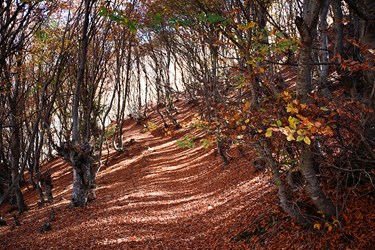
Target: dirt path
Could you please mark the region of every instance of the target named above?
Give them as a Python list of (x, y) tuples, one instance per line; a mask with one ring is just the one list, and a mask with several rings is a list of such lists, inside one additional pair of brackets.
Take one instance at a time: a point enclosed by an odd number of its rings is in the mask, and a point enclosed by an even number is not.
[[(85, 208), (68, 209), (71, 190), (71, 172), (69, 167), (58, 159), (51, 163), (55, 188), (55, 201), (53, 205), (37, 208), (37, 192), (25, 192), (30, 210), (19, 217), (21, 226), (15, 226), (9, 214), (4, 217), (9, 222), (7, 227), (0, 228), (1, 249), (36, 249), (40, 248), (57, 249), (85, 249), (89, 248), (106, 249), (178, 249), (225, 248), (229, 246), (242, 246), (232, 238), (248, 223), (251, 214), (262, 214), (272, 209), (270, 205), (264, 210), (265, 197), (270, 195), (271, 189), (267, 178), (258, 178), (265, 173), (256, 173), (249, 160), (234, 159), (230, 165), (224, 168), (221, 161), (214, 151), (195, 147), (188, 149), (181, 149), (176, 142), (189, 132), (189, 128), (178, 130), (171, 136), (166, 136), (160, 131), (142, 133), (142, 127), (129, 120), (124, 131), (127, 138), (135, 140), (123, 154), (112, 152), (107, 166), (102, 169), (97, 179), (97, 199)], [(191, 117), (190, 107), (180, 107), (179, 119), (186, 123)], [(44, 233), (38, 233), (39, 228), (52, 217), (51, 230)], [(161, 123), (155, 115), (150, 119), (157, 124)], [(246, 159), (252, 159), (249, 154)]]

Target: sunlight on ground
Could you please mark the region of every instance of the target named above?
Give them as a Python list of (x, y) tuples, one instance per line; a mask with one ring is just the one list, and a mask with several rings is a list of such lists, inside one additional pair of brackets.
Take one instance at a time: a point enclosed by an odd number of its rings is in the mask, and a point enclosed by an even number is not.
[(142, 238), (136, 237), (138, 236), (126, 236), (122, 238), (114, 239), (105, 239), (104, 241), (100, 242), (99, 241), (99, 245), (115, 245), (128, 242), (133, 242), (149, 240), (155, 240), (163, 238), (162, 236), (158, 236), (154, 234), (150, 234), (152, 235), (142, 235)]
[[(231, 223), (232, 218), (246, 210), (260, 210), (259, 203), (264, 193), (271, 189), (264, 176), (251, 179), (242, 178), (236, 169), (245, 166), (234, 165), (230, 168), (223, 168), (222, 163), (219, 158), (214, 156), (214, 150), (210, 149), (205, 150), (200, 146), (189, 148), (182, 148), (177, 144), (177, 140), (169, 137), (149, 137), (143, 134), (130, 133), (135, 142), (125, 152), (119, 153), (111, 149), (109, 153), (109, 166), (103, 166), (97, 177), (97, 199), (86, 208), (66, 209), (70, 202), (72, 189), (71, 178), (71, 167), (67, 165), (55, 165), (56, 169), (53, 173), (53, 179), (67, 182), (69, 178), (69, 184), (61, 188), (54, 190), (55, 201), (53, 205), (49, 205), (38, 209), (38, 213), (30, 213), (25, 218), (33, 223), (42, 224), (50, 215), (52, 208), (61, 209), (65, 211), (67, 218), (57, 217), (58, 222), (53, 222), (53, 230), (47, 234), (38, 235), (38, 241), (52, 241), (69, 237), (81, 241), (80, 236), (82, 232), (89, 232), (92, 237), (83, 239), (89, 245), (118, 248), (132, 243), (153, 242), (157, 244), (174, 235), (181, 235), (175, 240), (183, 243), (193, 241), (211, 234), (213, 230), (219, 230), (226, 223)], [(235, 181), (227, 184), (232, 174), (236, 176)], [(31, 206), (38, 206), (34, 201)]]
[[(136, 208), (143, 208), (143, 210), (135, 210), (130, 215), (125, 212), (113, 217), (112, 216), (96, 222), (100, 224), (113, 224), (121, 222), (128, 224), (165, 224), (166, 226), (177, 221), (183, 222), (199, 215), (203, 215), (212, 211), (219, 206), (225, 206), (229, 208), (222, 213), (213, 215), (213, 217), (207, 216), (207, 220), (205, 223), (217, 224), (227, 219), (238, 211), (240, 211), (246, 207), (251, 208), (251, 204), (256, 205), (256, 201), (263, 195), (264, 181), (258, 178), (241, 183), (234, 188), (220, 192), (212, 192), (204, 194), (192, 195), (187, 194), (183, 197), (178, 199), (168, 200), (168, 197), (175, 197), (181, 195), (174, 192), (156, 191), (141, 191), (122, 198), (123, 199), (113, 202), (115, 204), (121, 201), (129, 201), (126, 205), (127, 209)], [(124, 242), (130, 242), (151, 240), (156, 240), (164, 237), (160, 233), (155, 234), (139, 233), (135, 236), (129, 236), (102, 240), (99, 244), (104, 245), (118, 244)], [(247, 201), (240, 205), (233, 207), (231, 201), (240, 196), (247, 197)], [(108, 212), (110, 214), (117, 214), (116, 210), (119, 211), (124, 210), (124, 206), (117, 206), (113, 205)], [(145, 211), (144, 208), (150, 208), (151, 210)], [(154, 201), (153, 198), (159, 198)], [(254, 207), (252, 209), (261, 209)], [(132, 201), (135, 197), (136, 201)], [(269, 187), (265, 189), (269, 190)]]

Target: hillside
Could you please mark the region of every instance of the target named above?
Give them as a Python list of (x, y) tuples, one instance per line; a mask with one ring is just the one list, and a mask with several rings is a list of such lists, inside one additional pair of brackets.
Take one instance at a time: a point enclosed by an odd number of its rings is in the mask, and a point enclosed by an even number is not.
[[(254, 153), (248, 148), (242, 156), (235, 147), (230, 150), (230, 155), (234, 157), (226, 167), (213, 149), (206, 149), (196, 146), (188, 149), (179, 147), (176, 142), (188, 134), (198, 133), (187, 126), (166, 136), (160, 128), (154, 131), (145, 131), (143, 125), (138, 125), (129, 118), (124, 125), (124, 132), (128, 146), (123, 154), (110, 150), (109, 162), (101, 171), (97, 179), (97, 199), (84, 208), (68, 208), (72, 185), (72, 174), (71, 167), (58, 158), (45, 165), (43, 169), (52, 169), (54, 204), (37, 207), (38, 196), (37, 191), (23, 188), (28, 209), (22, 216), (10, 211), (9, 205), (3, 205), (0, 211), (7, 225), (0, 227), (0, 249), (304, 249), (369, 249), (375, 238), (374, 221), (374, 196), (350, 196), (345, 221), (328, 232), (325, 228), (305, 229), (299, 227), (280, 211), (277, 203), (276, 188), (272, 183), (269, 171), (259, 171), (253, 165)], [(182, 124), (186, 124), (193, 118), (195, 107), (181, 100), (176, 104), (180, 113), (177, 118)], [(156, 112), (150, 114), (148, 120), (161, 127), (161, 122)], [(50, 220), (50, 231), (40, 232), (41, 227)], [(13, 216), (17, 217), (20, 225), (16, 226)]]

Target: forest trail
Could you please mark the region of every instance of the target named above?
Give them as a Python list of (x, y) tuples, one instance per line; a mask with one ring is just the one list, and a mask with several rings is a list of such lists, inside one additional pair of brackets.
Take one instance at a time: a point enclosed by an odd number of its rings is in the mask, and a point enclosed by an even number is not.
[[(97, 178), (97, 199), (90, 203), (84, 208), (69, 208), (72, 188), (72, 173), (70, 165), (57, 158), (45, 165), (43, 169), (50, 169), (53, 180), (54, 203), (38, 208), (38, 192), (24, 188), (23, 192), (29, 209), (21, 215), (8, 211), (12, 208), (7, 204), (0, 205), (0, 214), (8, 225), (0, 227), (0, 249), (195, 249), (369, 249), (373, 244), (375, 230), (370, 230), (373, 226), (373, 207), (366, 196), (353, 197), (348, 200), (348, 212), (339, 228), (329, 231), (324, 228), (301, 228), (282, 212), (278, 205), (276, 191), (269, 172), (257, 170), (252, 164), (256, 154), (248, 147), (242, 153), (234, 146), (228, 151), (232, 158), (229, 164), (224, 166), (222, 160), (213, 149), (205, 149), (200, 146), (199, 140), (202, 135), (187, 125), (193, 118), (197, 107), (181, 100), (177, 104), (179, 122), (184, 125), (182, 129), (166, 131), (162, 129), (162, 121), (156, 112), (151, 112), (145, 123), (151, 122), (157, 129), (153, 131), (146, 131), (143, 125), (137, 125), (135, 121), (127, 119), (123, 128), (124, 132), (126, 149), (122, 154), (110, 149), (107, 163), (101, 170)], [(190, 135), (196, 136), (196, 147), (182, 148), (176, 142)]]
[[(29, 210), (18, 218), (22, 226), (15, 226), (9, 213), (4, 218), (9, 222), (7, 227), (0, 227), (0, 240), (2, 249), (85, 249), (91, 248), (104, 249), (212, 249), (243, 246), (240, 238), (234, 237), (262, 216), (270, 216), (272, 210), (278, 210), (276, 204), (265, 201), (275, 195), (267, 174), (256, 170), (252, 165), (253, 153), (248, 151), (240, 158), (235, 149), (231, 151), (234, 157), (230, 164), (225, 167), (213, 149), (205, 149), (198, 145), (189, 149), (180, 147), (177, 142), (187, 134), (194, 133), (188, 126), (174, 132), (167, 136), (161, 128), (161, 121), (154, 112), (148, 120), (160, 127), (154, 131), (144, 131), (144, 127), (129, 119), (124, 126), (124, 133), (128, 146), (123, 154), (111, 150), (108, 164), (102, 168), (97, 178), (97, 199), (84, 208), (68, 209), (72, 184), (71, 167), (58, 158), (51, 162), (46, 167), (51, 168), (54, 185), (55, 203), (37, 208), (37, 192), (24, 190)], [(181, 101), (178, 105), (179, 114), (178, 119), (184, 125), (193, 118), (192, 106)], [(38, 232), (45, 222), (50, 220), (51, 230), (43, 233)], [(8, 208), (2, 207), (2, 213)]]

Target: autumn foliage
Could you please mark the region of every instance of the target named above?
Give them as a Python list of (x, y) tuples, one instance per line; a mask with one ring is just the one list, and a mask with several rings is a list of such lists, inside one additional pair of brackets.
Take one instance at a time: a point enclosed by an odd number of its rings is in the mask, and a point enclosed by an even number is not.
[[(99, 237), (104, 247), (114, 247), (122, 240), (129, 243), (129, 247), (143, 247), (158, 240), (145, 233), (149, 226), (156, 232), (162, 227), (164, 234), (157, 236), (171, 248), (181, 244), (187, 248), (245, 248), (275, 246), (277, 240), (287, 239), (288, 244), (296, 243), (285, 231), (293, 231), (303, 247), (313, 243), (314, 248), (366, 248), (372, 244), (363, 235), (370, 233), (355, 226), (364, 224), (366, 212), (372, 219), (375, 166), (375, 29), (374, 25), (375, 5), (372, 1), (307, 0), (299, 1), (198, 0), (108, 1), (99, 0), (27, 1), (6, 0), (0, 6), (0, 202), (2, 207), (0, 221), (6, 227), (12, 217), (16, 228), (26, 220), (30, 225), (36, 221), (20, 216), (34, 203), (51, 214), (38, 232), (47, 233), (53, 229), (58, 213), (69, 214), (62, 205), (68, 203), (82, 212), (93, 207), (100, 212), (94, 216), (105, 225), (114, 224), (118, 231), (104, 238), (95, 230), (86, 237)], [(188, 213), (179, 206), (175, 220), (168, 218), (169, 227), (180, 218), (193, 229), (176, 234), (162, 226), (163, 212), (172, 213), (167, 201), (169, 197), (174, 205), (185, 204), (197, 209), (197, 214)], [(100, 211), (115, 209), (125, 206), (131, 217), (124, 219), (123, 213), (112, 213), (112, 217), (123, 219), (123, 223), (105, 221)], [(130, 226), (136, 228), (142, 220), (142, 238), (118, 228)], [(187, 240), (175, 241), (168, 238), (174, 235), (184, 236), (197, 231), (190, 246)], [(206, 216), (218, 229), (211, 234), (209, 225), (202, 230), (198, 225)], [(132, 206), (147, 210), (149, 221), (133, 211)], [(184, 189), (180, 184), (189, 179), (200, 180)], [(254, 206), (247, 206), (250, 194), (258, 197)], [(232, 200), (225, 220), (225, 203), (221, 199)], [(4, 230), (5, 234), (14, 235), (17, 231), (13, 226)], [(159, 205), (163, 208), (154, 217), (149, 206), (156, 210)], [(23, 244), (8, 241), (7, 245), (15, 247)], [(152, 195), (157, 196), (156, 209), (152, 203)], [(60, 216), (59, 225), (69, 228)], [(115, 177), (127, 178), (127, 185)], [(117, 183), (131, 195), (123, 194)], [(268, 206), (266, 211), (260, 211), (261, 205)], [(81, 246), (93, 247), (90, 242)], [(51, 209), (57, 203), (58, 210)]]

